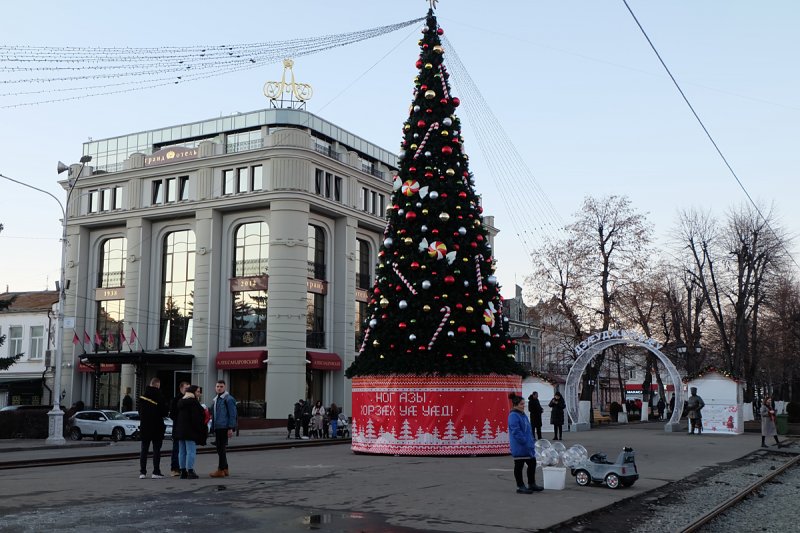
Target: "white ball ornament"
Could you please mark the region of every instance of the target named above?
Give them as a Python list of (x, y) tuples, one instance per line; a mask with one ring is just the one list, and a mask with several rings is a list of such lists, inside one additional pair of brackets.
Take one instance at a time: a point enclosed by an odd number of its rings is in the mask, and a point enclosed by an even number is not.
[(449, 117), (447, 117), (443, 119), (442, 123), (446, 126), (451, 126), (452, 124), (453, 123), (451, 118)]
[(489, 275), (487, 279), (487, 283), (491, 285), (496, 285), (497, 283), (497, 277), (493, 275)]
[(469, 287), (469, 281), (465, 280), (463, 283), (464, 287)]
[(458, 230), (459, 235), (463, 236), (464, 235), (465, 235), (467, 231), (466, 228), (462, 227), (459, 227)]
[(428, 227), (426, 225), (422, 225), (420, 228), (420, 230), (423, 234), (424, 233), (428, 231)]
[(414, 334), (410, 334), (408, 337), (409, 341), (415, 341), (417, 338), (418, 337)]
[(447, 337), (452, 338), (456, 335), (455, 334), (453, 331), (448, 331), (447, 333)]
[(432, 155), (430, 151), (427, 151), (423, 154), (427, 157), (430, 157)]
[(426, 290), (430, 289), (431, 285), (431, 283), (429, 280), (425, 280), (421, 282), (421, 287)]
[(491, 348), (491, 343), (490, 341), (486, 341), (485, 343), (485, 347), (487, 348)]
[(376, 319), (371, 319), (369, 322), (370, 329), (371, 328), (375, 328), (378, 322)]
[(421, 208), (422, 207), (422, 203), (420, 202), (418, 202), (414, 205), (418, 208)]
[(407, 301), (403, 300), (402, 300), (398, 302), (398, 307), (401, 309), (405, 309), (409, 306), (408, 305)]
[(414, 112), (419, 112), (421, 109), (422, 108), (418, 105), (415, 105), (413, 108)]
[(436, 191), (432, 191), (429, 193), (429, 197), (433, 200), (435, 200), (439, 197), (439, 193)]
[(393, 244), (393, 239), (390, 237), (386, 237), (388, 238), (384, 239), (384, 246), (388, 248), (391, 248)]

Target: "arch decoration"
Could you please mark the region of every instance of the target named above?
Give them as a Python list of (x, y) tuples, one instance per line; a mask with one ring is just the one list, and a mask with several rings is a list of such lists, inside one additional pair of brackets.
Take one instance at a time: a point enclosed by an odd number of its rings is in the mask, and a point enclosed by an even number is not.
[(671, 414), (671, 419), (665, 424), (664, 431), (669, 432), (678, 431), (684, 398), (681, 375), (671, 360), (660, 351), (662, 344), (655, 340), (633, 330), (606, 330), (592, 335), (580, 343), (574, 348), (577, 358), (571, 368), (566, 381), (564, 395), (568, 415), (572, 425), (579, 431), (588, 428), (588, 421), (579, 421), (578, 410), (579, 388), (583, 374), (589, 364), (599, 353), (612, 346), (622, 344), (640, 347), (646, 349), (656, 356), (668, 371), (670, 380), (674, 386), (675, 402), (676, 407)]

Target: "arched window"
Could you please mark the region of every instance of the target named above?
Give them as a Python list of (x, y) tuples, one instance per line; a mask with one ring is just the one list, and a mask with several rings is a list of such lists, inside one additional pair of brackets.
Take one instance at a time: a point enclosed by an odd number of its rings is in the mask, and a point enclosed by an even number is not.
[(95, 293), (96, 307), (96, 334), (93, 339), (94, 351), (120, 351), (122, 347), (121, 336), (124, 326), (124, 317), (125, 303), (124, 296), (126, 248), (126, 239), (122, 237), (106, 239), (100, 247), (100, 253), (97, 284)]
[[(314, 348), (326, 348), (324, 327), (325, 319), (324, 309), (327, 287), (325, 283), (309, 283), (309, 289), (307, 293), (307, 347)], [(308, 277), (313, 280), (326, 280), (326, 243), (324, 230), (320, 227), (313, 225), (308, 225)]]
[(160, 348), (179, 348), (192, 346), (194, 279), (195, 281), (195, 233), (191, 230), (184, 230), (168, 233), (163, 242), (161, 316), (160, 325)]
[(356, 271), (356, 287), (362, 289), (370, 289), (370, 270), (371, 266), (370, 251), (370, 246), (367, 241), (360, 239), (356, 239), (356, 259), (357, 259), (355, 267)]
[(241, 224), (236, 230), (234, 242), (234, 254), (231, 291), (232, 291), (231, 332), (230, 345), (234, 347), (251, 346), (266, 346), (267, 309), (268, 304), (267, 280), (269, 244), (269, 226), (263, 222)]

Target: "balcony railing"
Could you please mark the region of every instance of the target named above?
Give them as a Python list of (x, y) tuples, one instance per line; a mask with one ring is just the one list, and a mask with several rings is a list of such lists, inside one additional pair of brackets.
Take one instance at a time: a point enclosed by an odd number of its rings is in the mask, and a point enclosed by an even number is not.
[(306, 344), (307, 348), (321, 349), (325, 348), (325, 331), (306, 331)]
[(326, 280), (326, 265), (323, 263), (319, 263), (308, 261), (308, 277), (319, 280)]
[(260, 149), (263, 147), (263, 139), (257, 139), (255, 140), (232, 143), (226, 145), (226, 153), (234, 153)]
[(331, 147), (315, 143), (314, 146), (315, 151), (324, 155), (331, 158), (341, 162), (342, 160), (342, 154), (336, 151)]

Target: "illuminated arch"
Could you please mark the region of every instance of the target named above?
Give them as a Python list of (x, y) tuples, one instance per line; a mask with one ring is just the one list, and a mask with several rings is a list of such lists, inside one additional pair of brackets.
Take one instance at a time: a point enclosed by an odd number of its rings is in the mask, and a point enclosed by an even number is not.
[(610, 330), (594, 334), (579, 344), (574, 350), (578, 356), (571, 368), (566, 381), (564, 394), (568, 415), (573, 424), (577, 425), (578, 417), (578, 390), (582, 376), (587, 366), (599, 353), (612, 346), (620, 344), (632, 345), (644, 348), (654, 354), (662, 363), (669, 373), (670, 380), (674, 385), (675, 405), (670, 419), (665, 425), (665, 431), (671, 432), (677, 430), (682, 412), (683, 400), (683, 388), (680, 374), (669, 358), (660, 351), (662, 345), (656, 341), (634, 331), (622, 330)]

